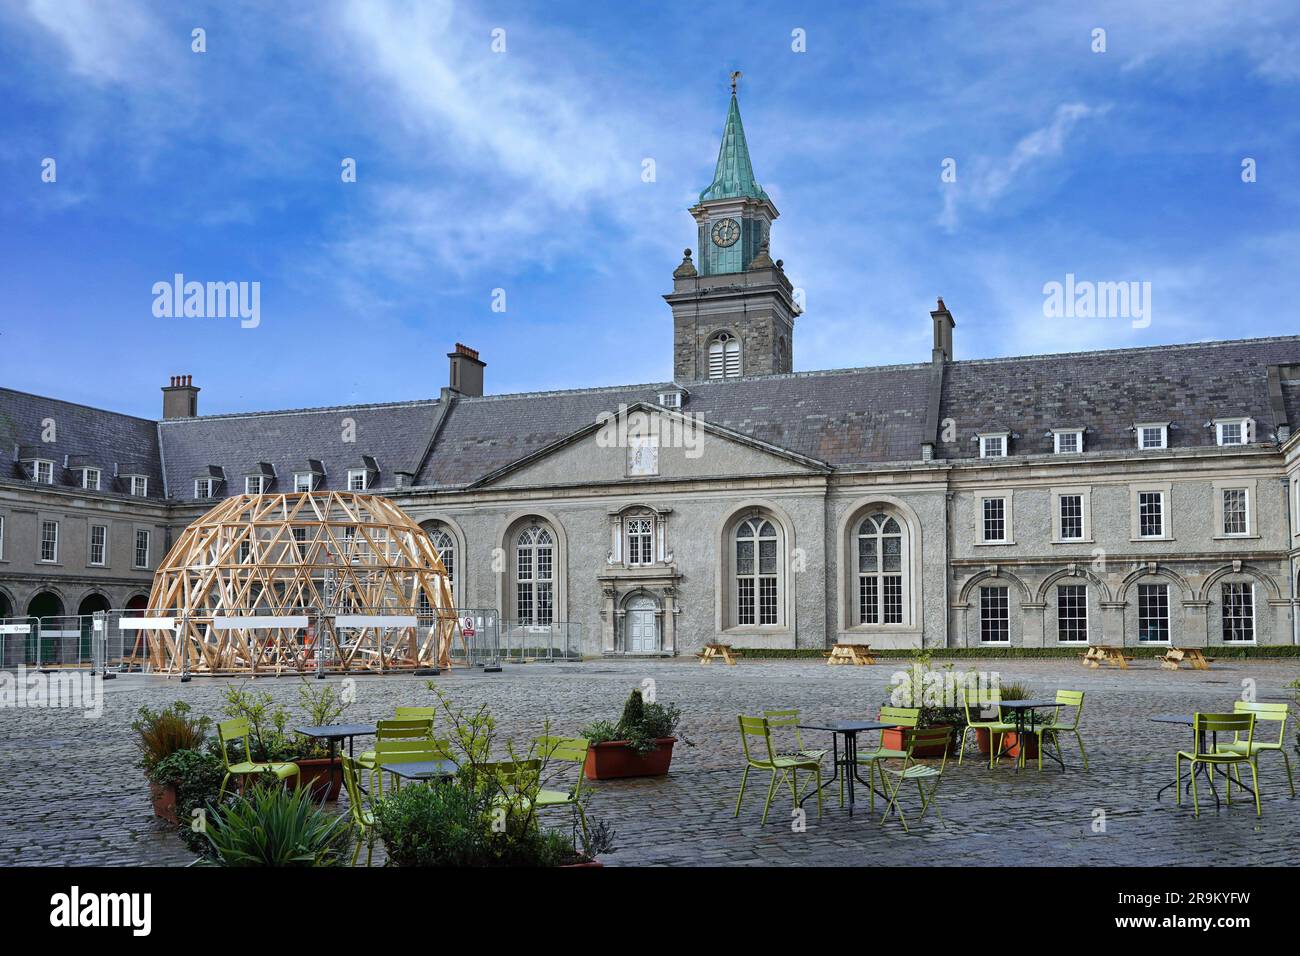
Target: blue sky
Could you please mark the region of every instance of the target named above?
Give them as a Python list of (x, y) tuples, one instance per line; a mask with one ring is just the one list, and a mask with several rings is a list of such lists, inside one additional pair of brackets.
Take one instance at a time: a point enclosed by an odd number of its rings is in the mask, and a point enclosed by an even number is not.
[[(742, 69), (741, 104), (756, 175), (780, 210), (772, 247), (807, 300), (794, 337), (797, 370), (927, 360), (930, 309), (941, 294), (955, 315), (959, 359), (1292, 333), (1300, 290), (1300, 16), (1293, 2), (1071, 3), (908, 0), (888, 4), (692, 3), (178, 3), (0, 0), (0, 289), (0, 384), (153, 417), (170, 374), (192, 374), (205, 413), (434, 397), (446, 379), (446, 352), (459, 340), (482, 351), (489, 393), (668, 380), (671, 376), (670, 274), (696, 236), (686, 209), (710, 179), (727, 103), (727, 72)], [(193, 280), (261, 282), (261, 325), (244, 330), (235, 319), (155, 318), (152, 285), (180, 273)], [(1151, 321), (1044, 318), (1043, 286), (1070, 273), (1083, 280), (1151, 282)], [(340, 182), (342, 158), (356, 158), (358, 182)], [(207, 53), (191, 52), (192, 28), (206, 29)], [(957, 182), (940, 182), (944, 158), (957, 160)], [(1259, 181), (1242, 183), (1241, 161), (1255, 159)], [(57, 182), (41, 182), (44, 158), (57, 160)], [(1094, 28), (1106, 29), (1106, 53), (1092, 52)], [(805, 31), (807, 52), (792, 51), (792, 30)], [(491, 310), (495, 288), (506, 290), (506, 312)], [(641, 180), (644, 159), (655, 160), (655, 182)], [(505, 53), (490, 48), (496, 28), (505, 30)]]

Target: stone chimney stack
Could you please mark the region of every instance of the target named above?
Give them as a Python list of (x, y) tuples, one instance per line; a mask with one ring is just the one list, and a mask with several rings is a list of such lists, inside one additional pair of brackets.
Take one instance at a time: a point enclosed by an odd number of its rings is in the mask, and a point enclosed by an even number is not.
[(933, 323), (933, 339), (932, 362), (936, 364), (951, 362), (953, 358), (953, 329), (956, 323), (941, 297), (937, 301), (937, 309), (930, 312)]
[(480, 360), (478, 352), (460, 343), (456, 343), (454, 351), (447, 354), (450, 361), (450, 374), (449, 387), (464, 397), (479, 397), (483, 395), (485, 363)]
[(170, 385), (162, 387), (163, 397), (163, 420), (198, 416), (197, 396), (200, 389), (192, 384), (192, 377), (188, 375), (171, 376)]

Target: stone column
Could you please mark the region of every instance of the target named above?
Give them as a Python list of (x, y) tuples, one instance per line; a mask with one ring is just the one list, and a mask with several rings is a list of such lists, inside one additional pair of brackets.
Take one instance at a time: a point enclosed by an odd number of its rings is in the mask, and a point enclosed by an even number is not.
[(1022, 647), (1045, 647), (1045, 612), (1046, 604), (1041, 602), (1027, 602), (1021, 604), (1022, 636)]
[(1119, 646), (1124, 646), (1124, 631), (1126, 602), (1118, 601), (1102, 601), (1100, 604), (1102, 620), (1102, 628), (1101, 639), (1096, 643)]
[(1209, 601), (1183, 601), (1182, 637), (1181, 641), (1171, 641), (1176, 647), (1179, 643), (1194, 647), (1209, 647), (1208, 620)]

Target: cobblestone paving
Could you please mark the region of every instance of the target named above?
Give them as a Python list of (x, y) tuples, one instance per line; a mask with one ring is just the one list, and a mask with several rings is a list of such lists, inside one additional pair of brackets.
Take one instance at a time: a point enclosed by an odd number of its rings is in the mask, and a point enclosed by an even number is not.
[[(1150, 721), (1151, 716), (1230, 708), (1249, 679), (1259, 700), (1293, 700), (1285, 684), (1300, 675), (1294, 662), (1241, 661), (1216, 664), (1212, 672), (1162, 671), (1152, 662), (1136, 662), (1129, 671), (1089, 670), (1067, 661), (993, 661), (1003, 681), (1025, 681), (1041, 696), (1066, 687), (1087, 692), (1083, 727), (1092, 768), (1085, 773), (1066, 745), (1067, 767), (1015, 772), (1007, 761), (993, 772), (977, 760), (949, 766), (939, 793), (945, 823), (929, 818), (909, 835), (860, 811), (852, 820), (832, 800), (820, 821), (811, 800), (806, 831), (791, 828), (788, 793), (777, 798), (766, 826), (759, 825), (767, 775), (754, 775), (739, 819), (732, 815), (742, 764), (735, 715), (768, 707), (799, 706), (806, 720), (872, 716), (885, 697), (894, 661), (871, 667), (828, 667), (818, 662), (761, 662), (701, 666), (692, 661), (509, 665), (502, 674), (458, 671), (435, 680), (461, 706), (490, 705), (502, 736), (522, 740), (535, 735), (548, 715), (556, 732), (575, 733), (591, 718), (616, 717), (630, 688), (652, 677), (661, 701), (676, 701), (685, 712), (683, 730), (691, 745), (679, 744), (668, 778), (593, 783), (592, 816), (607, 820), (617, 832), (617, 851), (605, 858), (607, 865), (1131, 865), (1293, 865), (1300, 861), (1300, 800), (1290, 801), (1280, 758), (1266, 754), (1261, 773), (1265, 815), (1259, 822), (1244, 800), (1217, 813), (1205, 792), (1201, 819), (1173, 805), (1171, 789), (1158, 804), (1155, 791), (1172, 779), (1174, 752), (1191, 744), (1191, 729)], [(215, 717), (226, 680), (197, 678), (190, 683), (127, 674), (105, 684), (104, 714), (97, 720), (67, 710), (17, 709), (0, 711), (0, 865), (177, 865), (190, 862), (189, 853), (151, 816), (145, 783), (135, 766), (128, 725), (140, 704), (160, 706), (180, 697)], [(371, 720), (390, 714), (396, 704), (431, 703), (424, 678), (358, 677), (357, 701), (345, 720)], [(294, 706), (297, 680), (264, 678), (254, 683)], [(1105, 832), (1093, 832), (1098, 813), (1104, 812)], [(811, 733), (807, 746), (830, 746)]]

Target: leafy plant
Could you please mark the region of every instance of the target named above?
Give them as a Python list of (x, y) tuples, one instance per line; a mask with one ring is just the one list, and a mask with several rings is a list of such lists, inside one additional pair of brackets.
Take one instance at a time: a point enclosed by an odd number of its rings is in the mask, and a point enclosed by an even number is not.
[(643, 755), (658, 750), (658, 739), (675, 736), (682, 716), (677, 704), (646, 703), (639, 688), (634, 689), (625, 704), (619, 721), (615, 725), (606, 720), (594, 721), (581, 730), (582, 736), (594, 744), (612, 741), (625, 741), (631, 750)]
[(290, 712), (284, 705), (277, 703), (269, 692), (254, 692), (242, 686), (228, 686), (225, 692), (224, 715), (228, 718), (245, 718), (250, 726), (250, 745), (253, 761), (291, 761), (301, 756), (308, 746), (288, 729)]
[(226, 867), (305, 867), (342, 865), (350, 848), (351, 832), (348, 816), (324, 811), (313, 801), (308, 788), (290, 791), (278, 786), (254, 786), (247, 796), (237, 798), (229, 806), (213, 808), (206, 829), (206, 836), (213, 849), (213, 864)]
[(967, 722), (958, 694), (959, 685), (970, 680), (974, 676), (954, 674), (954, 664), (948, 663), (939, 669), (932, 668), (930, 652), (917, 650), (912, 653), (912, 663), (907, 671), (901, 672), (902, 680), (895, 685), (889, 702), (895, 706), (919, 708), (918, 729), (951, 725), (958, 734)]
[[(345, 713), (352, 703), (341, 695), (334, 685), (323, 681), (315, 682), (304, 679), (299, 687), (299, 706), (310, 726), (326, 726), (336, 723)], [(313, 739), (308, 742), (297, 744), (299, 756), (310, 758), (324, 758), (329, 756), (329, 747), (327, 741), (320, 739)]]
[(179, 823), (179, 835), (188, 848), (197, 854), (208, 856), (211, 852), (211, 845), (200, 829), (194, 829), (197, 809), (209, 814), (211, 806), (219, 805), (218, 797), (225, 772), (225, 765), (218, 755), (210, 750), (179, 750), (156, 764), (148, 776), (155, 784), (176, 787), (176, 812)]
[(195, 718), (191, 715), (192, 707), (183, 701), (178, 701), (160, 710), (155, 710), (143, 705), (130, 726), (137, 736), (135, 742), (140, 754), (139, 764), (147, 775), (151, 775), (154, 768), (173, 754), (181, 751), (196, 750), (202, 747), (211, 727), (211, 719), (205, 716)]
[(1033, 692), (1029, 686), (1020, 682), (1008, 683), (1000, 684), (1000, 692), (1002, 701), (1015, 701), (1028, 700), (1033, 697)]

